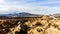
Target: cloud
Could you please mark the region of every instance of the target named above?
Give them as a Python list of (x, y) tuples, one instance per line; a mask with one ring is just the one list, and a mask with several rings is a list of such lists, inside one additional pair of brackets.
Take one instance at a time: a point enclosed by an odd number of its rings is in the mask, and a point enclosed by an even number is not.
[[(8, 13), (21, 12), (27, 12), (35, 14), (49, 14), (58, 13), (59, 12), (60, 14), (59, 10), (60, 12), (60, 0), (0, 0), (0, 14), (4, 13)], [(58, 6), (59, 6), (59, 7), (58, 8)]]
[(5, 0), (0, 0), (0, 4), (1, 3), (5, 2)]
[(18, 13), (22, 12), (26, 12), (34, 14), (46, 14), (44, 15), (49, 14), (60, 13), (60, 7), (53, 7), (41, 6), (31, 7), (27, 7), (15, 5), (0, 5), (0, 14), (4, 14), (11, 13), (16, 13), (14, 12)]

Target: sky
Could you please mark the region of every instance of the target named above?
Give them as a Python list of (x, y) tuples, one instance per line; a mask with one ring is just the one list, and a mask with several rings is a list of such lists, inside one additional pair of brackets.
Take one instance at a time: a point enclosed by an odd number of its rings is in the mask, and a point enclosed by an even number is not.
[(51, 14), (60, 13), (60, 0), (0, 0), (0, 14), (6, 14), (13, 13), (26, 12), (34, 14), (45, 14), (43, 15)]

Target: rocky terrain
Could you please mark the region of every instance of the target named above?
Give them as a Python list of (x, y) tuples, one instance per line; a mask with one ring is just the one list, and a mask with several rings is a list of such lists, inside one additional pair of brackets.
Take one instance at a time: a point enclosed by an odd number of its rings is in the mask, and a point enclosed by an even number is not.
[[(60, 19), (58, 19), (52, 16), (43, 16), (39, 18), (29, 18), (23, 21), (22, 23), (24, 23), (23, 26), (21, 25), (23, 27), (21, 27), (23, 31), (27, 33), (25, 34), (60, 34), (60, 20), (59, 22)], [(26, 33), (22, 33), (24, 34)]]
[[(60, 34), (60, 16), (59, 18), (60, 15), (56, 14), (50, 15), (38, 15), (26, 13), (18, 13), (20, 14), (16, 14), (12, 15), (12, 14), (9, 16), (10, 15), (6, 16), (1, 16), (0, 14), (0, 34)], [(31, 18), (31, 16), (32, 16), (32, 17)]]
[(11, 19), (0, 19), (0, 34), (60, 34), (60, 19), (52, 16), (43, 16), (39, 17), (23, 17)]

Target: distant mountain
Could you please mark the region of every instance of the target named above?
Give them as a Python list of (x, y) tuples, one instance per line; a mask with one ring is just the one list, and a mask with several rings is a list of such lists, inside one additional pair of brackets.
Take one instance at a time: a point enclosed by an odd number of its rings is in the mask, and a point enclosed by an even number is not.
[[(0, 16), (12, 17), (40, 17), (44, 15), (31, 14), (32, 13), (22, 12), (21, 13), (17, 13), (9, 14), (0, 14)], [(59, 17), (60, 19), (60, 13), (55, 13), (57, 14), (47, 15), (50, 16)]]
[[(44, 15), (31, 14), (32, 13), (22, 12), (21, 13), (17, 13), (9, 14), (0, 14), (0, 16), (12, 17), (40, 17)], [(57, 14), (47, 15), (50, 16), (59, 17), (60, 19), (60, 13), (55, 13)]]
[(0, 14), (0, 16), (14, 16), (16, 14)]
[(51, 16), (58, 17), (60, 18), (60, 13), (55, 13), (57, 14), (54, 14)]
[(32, 14), (25, 12), (20, 12), (22, 13), (18, 13), (10, 14), (0, 14), (0, 16), (4, 16), (13, 17), (39, 17), (43, 15)]
[(42, 16), (42, 15), (30, 14), (31, 13), (22, 12), (20, 13), (15, 14), (14, 18), (15, 17), (38, 17)]

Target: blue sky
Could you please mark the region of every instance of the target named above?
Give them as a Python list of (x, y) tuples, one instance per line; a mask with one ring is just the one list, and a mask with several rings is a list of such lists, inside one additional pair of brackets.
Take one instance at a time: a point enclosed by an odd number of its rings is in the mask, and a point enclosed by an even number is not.
[(20, 12), (27, 12), (35, 14), (49, 14), (60, 13), (60, 0), (0, 0), (0, 14), (15, 13), (16, 11), (17, 13)]

